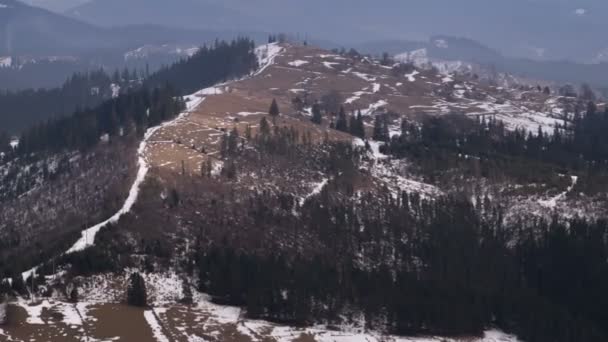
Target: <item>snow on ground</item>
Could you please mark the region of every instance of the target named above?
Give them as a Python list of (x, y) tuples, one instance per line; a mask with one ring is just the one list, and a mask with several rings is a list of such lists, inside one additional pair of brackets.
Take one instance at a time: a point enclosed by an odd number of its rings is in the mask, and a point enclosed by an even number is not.
[(449, 83), (454, 81), (453, 77), (449, 75), (446, 76), (442, 78), (442, 83)]
[(408, 74), (405, 75), (409, 82), (415, 82), (416, 80), (415, 76), (419, 74), (419, 71), (415, 70), (412, 73)]
[(148, 310), (144, 311), (144, 317), (146, 321), (152, 330), (154, 338), (155, 338), (157, 342), (169, 342), (169, 339), (165, 336), (163, 332), (160, 324), (157, 319), (153, 309), (152, 310)]
[(110, 218), (90, 228), (86, 229), (81, 233), (81, 238), (65, 253), (68, 254), (80, 251), (94, 245), (95, 237), (96, 235), (104, 226), (118, 222), (123, 215), (129, 212), (135, 203), (138, 197), (140, 188), (149, 170), (149, 166), (144, 154), (147, 146), (147, 143), (151, 136), (160, 128), (165, 125), (161, 125), (148, 129), (138, 149), (138, 167), (139, 167), (136, 178), (129, 192), (129, 194), (121, 209)]
[[(338, 331), (322, 325), (305, 328), (287, 327), (264, 321), (245, 319), (241, 308), (213, 304), (209, 296), (192, 288), (194, 306), (186, 310), (197, 315), (195, 321), (203, 326), (207, 334), (213, 335), (231, 327), (254, 342), (269, 341), (293, 341), (305, 335), (319, 342), (355, 341), (378, 342), (440, 342), (445, 341), (454, 342), (458, 339), (434, 337), (407, 337), (389, 336), (374, 332), (365, 331), (364, 324), (340, 325)], [(122, 275), (113, 274), (101, 275), (84, 279), (86, 283), (96, 288), (82, 288), (82, 300), (77, 304), (46, 300), (39, 304), (31, 306), (24, 300), (15, 303), (27, 312), (26, 323), (34, 325), (48, 324), (42, 317), (46, 309), (61, 314), (63, 323), (73, 328), (82, 328), (86, 323), (99, 322), (89, 312), (91, 307), (95, 307), (99, 303), (115, 303), (123, 301), (124, 286), (119, 288), (115, 285), (111, 291), (105, 284), (123, 284), (132, 270), (128, 270)], [(169, 341), (171, 336), (165, 335), (163, 324), (175, 325), (180, 323), (167, 318), (167, 312), (177, 308), (185, 308), (175, 300), (183, 295), (181, 280), (183, 276), (170, 272), (161, 274), (144, 273), (151, 307), (143, 312), (144, 319), (150, 328), (156, 341), (162, 342)], [(483, 338), (470, 338), (470, 342), (518, 342), (516, 338), (495, 330), (486, 331)], [(104, 297), (100, 301), (88, 298), (90, 292), (95, 292)], [(204, 336), (192, 336), (187, 340), (194, 341), (203, 340)], [(156, 298), (174, 299), (165, 302)], [(98, 281), (101, 276), (106, 277), (106, 281)], [(120, 292), (122, 296), (116, 296), (113, 292)]]
[(375, 77), (364, 73), (358, 72), (352, 72), (352, 74), (366, 81), (370, 82), (374, 82), (378, 79)]
[(9, 145), (14, 149), (16, 149), (19, 145), (19, 141), (18, 139), (14, 139), (10, 141)]
[(268, 67), (274, 64), (275, 59), (280, 53), (285, 50), (277, 43), (271, 43), (269, 44), (261, 45), (255, 49), (255, 53), (258, 59), (259, 70), (253, 75), (258, 75), (265, 71)]
[(236, 114), (236, 115), (244, 117), (255, 115), (265, 115), (268, 113), (260, 112), (240, 112)]
[(12, 63), (12, 57), (0, 57), (0, 68), (7, 67), (11, 67)]
[(389, 104), (388, 103), (386, 100), (380, 100), (376, 102), (371, 104), (370, 104), (368, 108), (362, 111), (362, 115), (365, 116), (373, 115), (376, 111), (385, 106)]
[(506, 128), (511, 130), (520, 129), (524, 129), (531, 132), (536, 133), (540, 125), (545, 133), (552, 134), (555, 126), (564, 124), (564, 120), (551, 117), (545, 113), (537, 112), (523, 106), (518, 106), (508, 101), (502, 104), (497, 103), (492, 98), (490, 101), (482, 102), (471, 102), (469, 105), (480, 109), (477, 111), (468, 113), (469, 116), (478, 116), (489, 115), (496, 119), (504, 122)]
[(374, 93), (378, 93), (380, 91), (381, 87), (382, 86), (378, 83), (374, 83), (373, 85), (373, 89), (372, 92)]
[(302, 198), (300, 200), (300, 205), (303, 206), (307, 199), (308, 199), (320, 193), (327, 184), (329, 180), (325, 177), (323, 180), (317, 183), (313, 183), (314, 186), (311, 192)]
[[(397, 198), (404, 191), (412, 193), (418, 193), (423, 196), (428, 197), (437, 197), (443, 193), (440, 189), (433, 185), (421, 182), (401, 176), (408, 173), (401, 160), (392, 160), (386, 155), (380, 152), (381, 142), (375, 141), (368, 141), (371, 150), (370, 155), (372, 158), (372, 163), (369, 167), (374, 178), (379, 179), (388, 186), (392, 193), (393, 197)], [(353, 145), (358, 147), (365, 146), (365, 142), (359, 138), (353, 140)]]
[(46, 323), (41, 319), (43, 309), (50, 309), (53, 305), (47, 300), (43, 301), (34, 305), (30, 305), (25, 299), (20, 298), (16, 304), (27, 312), (27, 316), (26, 323), (33, 325), (41, 325)]
[[(317, 342), (450, 342), (463, 341), (460, 339), (456, 339), (440, 337), (403, 337), (384, 335), (378, 333), (368, 332), (333, 331), (321, 326), (302, 329), (287, 327), (273, 326), (269, 336), (278, 342), (289, 342), (300, 339), (303, 336), (309, 336)], [(518, 338), (496, 330), (489, 330), (484, 333), (484, 337), (480, 338), (470, 338), (468, 342), (518, 342)], [(269, 327), (262, 322), (248, 322), (242, 324), (249, 330), (259, 334)], [(252, 341), (262, 341), (256, 338)]]
[(394, 57), (395, 61), (403, 63), (412, 63), (417, 66), (425, 65), (429, 63), (428, 53), (427, 49), (422, 48), (424, 49), (420, 49), (395, 55)]
[(550, 200), (539, 200), (538, 203), (542, 206), (546, 208), (556, 208), (558, 202), (564, 200), (569, 193), (573, 190), (576, 185), (578, 181), (578, 176), (571, 176), (571, 184), (565, 191), (554, 197), (549, 199)]
[(110, 86), (112, 93), (112, 98), (117, 98), (119, 96), (121, 88), (120, 85), (112, 83)]
[(353, 96), (345, 100), (345, 104), (350, 104), (360, 99), (363, 95), (368, 94), (372, 94), (364, 90), (362, 91), (360, 91), (353, 93)]
[(309, 63), (308, 61), (300, 60), (294, 60), (296, 61), (289, 62), (288, 65), (296, 67), (300, 67), (301, 66)]
[(341, 63), (331, 62), (326, 62), (326, 61), (322, 63), (326, 68), (334, 70), (333, 69), (335, 68), (332, 66), (336, 65), (338, 65)]

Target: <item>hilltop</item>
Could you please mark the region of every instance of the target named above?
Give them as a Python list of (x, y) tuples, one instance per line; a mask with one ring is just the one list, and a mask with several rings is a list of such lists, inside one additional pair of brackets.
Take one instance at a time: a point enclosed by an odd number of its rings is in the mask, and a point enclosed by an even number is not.
[[(40, 293), (50, 294), (40, 305), (30, 306), (19, 296), (12, 307), (20, 313), (19, 324), (7, 327), (8, 336), (32, 336), (32, 330), (51, 341), (63, 335), (130, 338), (135, 331), (155, 340), (305, 340), (318, 341), (359, 338), (400, 340), (396, 335), (478, 336), (480, 341), (517, 338), (490, 329), (497, 327), (524, 338), (539, 331), (550, 339), (565, 334), (542, 325), (549, 306), (520, 276), (543, 278), (527, 263), (529, 255), (544, 254), (534, 242), (534, 231), (548, 231), (546, 220), (555, 217), (554, 226), (567, 223), (593, 231), (573, 217), (605, 218), (606, 198), (600, 190), (606, 175), (586, 172), (584, 167), (560, 164), (543, 154), (540, 144), (562, 145), (551, 139), (581, 125), (580, 112), (595, 110), (583, 97), (557, 95), (557, 90), (526, 83), (504, 75), (483, 75), (470, 68), (416, 63), (409, 55), (375, 60), (352, 51), (340, 54), (305, 45), (272, 42), (249, 52), (257, 57), (256, 69), (245, 55), (235, 62), (244, 72), (237, 75), (211, 70), (195, 74), (221, 82), (184, 97), (185, 109), (149, 124), (140, 136), (107, 131), (91, 148), (14, 159), (0, 165), (3, 210), (0, 231), (6, 242), (5, 256), (20, 251), (33, 268), (21, 274), (29, 283), (37, 273)], [(111, 317), (123, 301), (129, 273), (141, 272), (148, 287), (149, 309), (120, 310), (125, 319), (136, 319), (133, 332)], [(518, 154), (520, 145), (536, 143), (539, 159)], [(550, 268), (547, 276), (563, 277), (543, 286), (557, 286), (574, 280)], [(188, 61), (164, 72), (168, 78), (179, 68), (190, 76)], [(167, 109), (174, 97), (163, 92), (158, 107)], [(567, 330), (573, 320), (569, 313), (552, 319), (565, 321), (559, 327)], [(41, 255), (26, 253), (29, 246), (39, 246)], [(594, 315), (580, 326), (595, 326)], [(577, 250), (564, 247), (565, 255), (576, 255)], [(24, 234), (12, 241), (17, 226)], [(68, 299), (79, 300), (76, 306), (65, 304)], [(48, 312), (61, 312), (60, 321)], [(286, 326), (314, 326), (301, 330)], [(595, 330), (582, 328), (591, 337)], [(61, 211), (49, 198), (62, 204)]]

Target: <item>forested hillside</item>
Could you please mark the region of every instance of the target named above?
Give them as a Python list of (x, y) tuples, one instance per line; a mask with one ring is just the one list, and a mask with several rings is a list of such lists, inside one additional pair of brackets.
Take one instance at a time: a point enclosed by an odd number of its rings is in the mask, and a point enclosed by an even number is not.
[[(114, 209), (125, 191), (117, 186), (124, 186), (135, 174), (134, 166), (133, 155), (136, 141), (141, 140), (148, 129), (172, 118), (184, 110), (183, 94), (167, 83), (156, 86), (129, 82), (129, 87), (99, 105), (75, 111), (70, 115), (48, 120), (30, 127), (20, 135), (18, 144), (13, 148), (7, 143), (11, 140), (7, 134), (0, 134), (3, 155), (0, 160), (0, 202), (2, 206), (0, 225), (0, 240), (5, 247), (2, 251), (1, 273), (6, 275), (34, 265), (53, 255), (58, 254), (67, 242), (75, 238), (74, 232), (88, 222), (87, 215), (100, 219)], [(224, 73), (216, 73), (219, 61), (203, 54), (192, 58), (203, 60), (198, 69), (191, 69), (192, 74), (199, 72), (211, 74), (209, 78), (199, 80), (199, 86), (204, 87), (250, 71), (254, 65), (245, 70), (241, 64), (238, 69), (226, 68)], [(232, 53), (241, 60), (252, 60), (246, 55), (253, 55), (253, 49), (241, 50), (234, 48)], [(57, 243), (42, 245), (40, 240), (52, 232)], [(16, 253), (21, 253), (20, 262), (12, 261)], [(33, 244), (40, 247), (35, 251), (29, 249)], [(89, 209), (80, 208), (88, 202)], [(70, 94), (68, 86), (64, 94)], [(33, 232), (45, 232), (39, 236)], [(59, 212), (70, 213), (62, 216)], [(95, 209), (94, 215), (88, 211)], [(101, 78), (106, 74), (98, 73)], [(61, 206), (55, 204), (62, 201)]]
[(60, 88), (42, 89), (32, 89), (17, 91), (4, 91), (0, 93), (0, 127), (6, 132), (17, 134), (36, 123), (42, 122), (52, 118), (68, 116), (77, 109), (91, 108), (106, 100), (118, 95), (120, 89), (126, 89), (137, 81), (137, 77), (131, 79), (131, 74), (122, 74), (127, 78), (117, 77), (112, 77), (102, 70), (81, 74), (77, 73), (72, 76)]
[[(22, 134), (17, 149), (7, 149), (0, 171), (0, 205), (0, 273), (6, 280), (0, 290), (32, 316), (41, 305), (66, 313), (63, 302), (79, 302), (73, 310), (86, 315), (87, 305), (95, 307), (94, 314), (143, 314), (158, 340), (175, 340), (320, 341), (332, 330), (344, 340), (398, 341), (400, 336), (422, 336), (428, 340), (515, 341), (515, 337), (497, 337), (489, 332), (503, 331), (527, 342), (608, 341), (608, 293), (608, 226), (606, 222), (608, 141), (603, 133), (608, 127), (608, 111), (585, 97), (555, 95), (552, 89), (526, 85), (505, 89), (471, 74), (444, 74), (439, 70), (361, 56), (356, 51), (332, 53), (303, 44), (271, 43), (256, 49), (248, 39), (216, 43), (191, 57), (164, 69), (97, 106), (32, 127)], [(35, 294), (48, 300), (39, 306), (28, 306), (23, 299)], [(132, 305), (132, 309), (107, 309), (104, 305)], [(73, 337), (86, 337), (89, 331), (69, 332)], [(83, 317), (91, 325), (107, 323)]]

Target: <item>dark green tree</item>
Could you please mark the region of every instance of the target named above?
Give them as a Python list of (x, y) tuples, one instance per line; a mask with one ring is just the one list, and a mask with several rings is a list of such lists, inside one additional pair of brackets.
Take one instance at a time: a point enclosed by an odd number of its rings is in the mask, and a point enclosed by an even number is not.
[(348, 130), (349, 130), (347, 117), (345, 112), (344, 107), (340, 107), (340, 109), (336, 123), (336, 129), (343, 132), (348, 132)]
[(321, 124), (323, 119), (322, 117), (321, 106), (317, 103), (315, 103), (312, 107), (312, 117), (311, 121), (316, 124)]
[(269, 109), (269, 114), (272, 118), (274, 124), (276, 124), (276, 118), (279, 116), (280, 112), (276, 99), (273, 99), (271, 105)]
[(137, 271), (131, 274), (129, 279), (127, 291), (127, 303), (132, 306), (143, 307), (147, 306), (147, 294), (145, 280)]

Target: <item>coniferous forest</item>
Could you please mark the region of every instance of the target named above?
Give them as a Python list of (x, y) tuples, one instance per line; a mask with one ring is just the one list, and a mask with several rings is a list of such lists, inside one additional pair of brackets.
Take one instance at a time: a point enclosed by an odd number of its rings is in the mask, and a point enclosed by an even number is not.
[[(100, 231), (93, 247), (68, 255), (40, 250), (47, 262), (37, 270), (41, 281), (61, 264), (70, 277), (86, 276), (100, 272), (119, 272), (142, 265), (146, 272), (173, 266), (193, 277), (197, 289), (210, 295), (215, 303), (244, 307), (247, 317), (295, 325), (363, 323), (366, 329), (400, 335), (478, 336), (491, 327), (501, 329), (527, 342), (608, 341), (608, 222), (574, 218), (505, 223), (503, 210), (488, 198), (474, 204), (464, 194), (446, 194), (432, 198), (407, 190), (393, 194), (388, 188), (355, 188), (356, 182), (370, 179), (366, 166), (379, 162), (368, 143), (362, 146), (325, 139), (313, 143), (310, 132), (299, 132), (295, 127), (277, 126), (283, 115), (276, 100), (271, 101), (268, 116), (261, 119), (254, 137), (250, 125), (244, 135), (235, 127), (222, 133), (219, 152), (212, 156), (223, 163), (220, 172), (212, 177), (213, 164), (202, 164), (200, 175), (181, 173), (170, 189), (161, 188), (153, 178), (142, 192), (142, 207), (162, 208), (143, 218), (131, 213)], [(550, 132), (508, 131), (501, 122), (486, 117), (475, 121), (458, 114), (427, 118), (420, 124), (403, 121), (401, 134), (390, 138), (388, 114), (375, 117), (371, 136), (391, 158), (410, 160), (426, 181), (433, 184), (449, 171), (463, 177), (506, 178), (519, 183), (545, 182), (548, 174), (581, 174), (582, 192), (591, 193), (608, 186), (608, 111), (602, 113), (590, 102), (585, 116), (577, 115), (569, 123)], [(205, 87), (249, 74), (257, 65), (253, 42), (244, 38), (205, 47), (191, 58), (166, 67), (111, 99), (88, 104), (70, 115), (44, 121), (22, 132), (17, 150), (8, 150), (9, 135), (0, 133), (0, 151), (12, 158), (27, 158), (48, 152), (89, 150), (103, 137), (142, 136), (147, 129), (175, 116), (185, 107), (181, 96)], [(250, 165), (280, 173), (282, 167), (296, 169), (295, 165), (306, 165), (327, 178), (318, 193), (303, 199), (278, 187), (276, 191), (237, 191), (240, 171)], [(367, 126), (360, 112), (350, 116), (338, 105), (335, 130), (365, 139)], [(128, 280), (127, 303), (145, 308), (149, 300), (144, 277), (134, 272)], [(0, 265), (0, 276), (14, 279), (0, 284), (0, 293), (28, 293), (19, 270), (7, 262)], [(324, 124), (320, 106), (311, 106), (312, 123)], [(176, 222), (182, 231), (167, 239), (166, 229)], [(137, 219), (150, 221), (144, 229), (129, 231), (130, 224), (142, 224)], [(188, 247), (178, 251), (172, 243), (183, 238)], [(20, 96), (6, 93), (0, 101)], [(205, 215), (191, 215), (194, 207)], [(46, 97), (43, 90), (34, 96)], [(255, 237), (245, 242), (244, 235)]]
[[(231, 42), (218, 41), (211, 47), (204, 47), (193, 57), (164, 68), (142, 82), (132, 83), (129, 79), (138, 78), (136, 72), (132, 74), (127, 70), (113, 78), (125, 81), (129, 86), (128, 90), (123, 90), (120, 95), (95, 106), (86, 107), (95, 103), (97, 98), (91, 99), (92, 102), (76, 102), (83, 107), (69, 115), (59, 115), (55, 118), (33, 125), (21, 134), (19, 147), (16, 153), (23, 154), (40, 151), (59, 151), (65, 149), (85, 149), (94, 146), (103, 134), (111, 136), (128, 134), (135, 131), (141, 136), (147, 127), (154, 126), (174, 116), (183, 109), (181, 95), (251, 72), (257, 66), (257, 60), (253, 51), (254, 44), (251, 40), (242, 38)], [(36, 98), (51, 98), (58, 92), (60, 99), (55, 98), (56, 103), (69, 107), (74, 106), (73, 98), (85, 96), (91, 90), (80, 86), (91, 79), (103, 79), (107, 82), (113, 81), (101, 71), (87, 76), (75, 76), (60, 90), (41, 90), (35, 93)], [(27, 97), (27, 92), (7, 93), (0, 97), (0, 104), (4, 99), (18, 103), (25, 102), (19, 98)], [(73, 89), (84, 89), (85, 93), (74, 95)], [(37, 113), (43, 102), (31, 109)], [(9, 135), (5, 133), (1, 133), (2, 138)], [(8, 116), (15, 118), (19, 116)]]
[(253, 51), (255, 47), (255, 43), (251, 40), (247, 38), (240, 38), (230, 42), (222, 41), (217, 41), (211, 46), (204, 46), (191, 58), (185, 59), (170, 66), (162, 68), (147, 80), (147, 84), (156, 86), (168, 83), (174, 86), (183, 94), (189, 94), (208, 86), (248, 74), (257, 67), (257, 59)]

